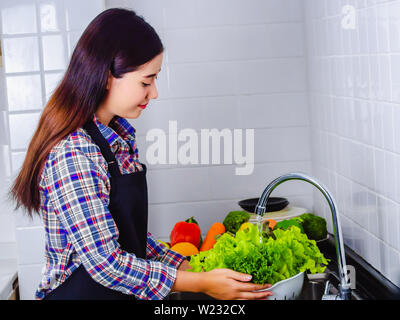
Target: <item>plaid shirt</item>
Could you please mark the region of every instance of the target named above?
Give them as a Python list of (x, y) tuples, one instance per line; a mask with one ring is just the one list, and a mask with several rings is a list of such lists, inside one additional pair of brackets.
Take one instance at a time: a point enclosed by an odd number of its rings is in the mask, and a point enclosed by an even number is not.
[[(133, 294), (139, 299), (162, 299), (169, 293), (176, 278), (177, 267), (183, 261), (184, 257), (160, 244), (148, 233), (146, 259), (137, 258), (134, 254), (121, 250), (118, 241), (118, 229), (108, 209), (110, 189), (110, 175), (107, 169), (107, 164), (98, 147), (83, 128), (79, 128), (58, 143), (49, 154), (40, 180), (41, 210), (45, 230), (46, 244), (45, 252), (46, 262), (42, 279), (36, 294), (36, 299), (43, 299), (45, 295), (59, 286), (82, 264), (95, 281), (106, 287), (128, 294)], [(135, 129), (123, 118), (115, 117), (108, 126), (102, 125), (94, 115), (94, 121), (109, 144), (118, 162), (122, 175), (143, 170), (138, 159), (138, 151), (135, 140)], [(129, 154), (129, 143), (135, 154)]]

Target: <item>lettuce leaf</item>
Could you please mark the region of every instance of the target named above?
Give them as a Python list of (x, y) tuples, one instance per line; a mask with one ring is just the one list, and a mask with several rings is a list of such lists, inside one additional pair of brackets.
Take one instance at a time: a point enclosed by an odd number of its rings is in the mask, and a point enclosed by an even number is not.
[(324, 257), (317, 246), (315, 241), (309, 239), (297, 226), (291, 226), (287, 230), (277, 229), (273, 231), (273, 236), (268, 237), (264, 233), (260, 233), (256, 226), (250, 225), (249, 227), (236, 233), (235, 237), (227, 233), (222, 235), (212, 249), (200, 253), (191, 257), (189, 264), (193, 267), (187, 271), (197, 272), (208, 271), (218, 268), (227, 268), (252, 275), (254, 283), (262, 284), (267, 283), (273, 284), (277, 282), (291, 277), (301, 272), (308, 271), (312, 273), (320, 273), (324, 271), (329, 260)]

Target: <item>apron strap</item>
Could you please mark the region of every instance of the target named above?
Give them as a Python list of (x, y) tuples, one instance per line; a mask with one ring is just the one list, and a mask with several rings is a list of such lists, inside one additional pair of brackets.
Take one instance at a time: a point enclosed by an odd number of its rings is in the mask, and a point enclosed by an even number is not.
[(83, 127), (88, 133), (94, 141), (99, 147), (103, 156), (106, 160), (108, 164), (108, 168), (111, 176), (118, 176), (122, 175), (119, 168), (118, 163), (113, 153), (110, 148), (110, 146), (92, 119), (88, 120)]

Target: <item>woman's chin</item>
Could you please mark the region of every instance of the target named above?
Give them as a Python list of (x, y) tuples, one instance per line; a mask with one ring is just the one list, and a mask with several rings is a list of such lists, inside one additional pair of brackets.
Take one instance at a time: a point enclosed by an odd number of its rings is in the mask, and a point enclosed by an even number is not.
[(134, 119), (138, 118), (141, 114), (142, 113), (142, 109), (138, 108), (137, 108), (131, 112), (129, 112), (121, 116), (121, 117), (129, 119)]

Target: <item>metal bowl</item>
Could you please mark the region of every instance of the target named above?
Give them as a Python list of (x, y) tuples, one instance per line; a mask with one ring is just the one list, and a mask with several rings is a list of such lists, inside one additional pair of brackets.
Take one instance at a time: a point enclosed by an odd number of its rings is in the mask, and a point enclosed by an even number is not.
[(301, 272), (296, 275), (284, 280), (277, 282), (273, 286), (269, 288), (256, 291), (257, 292), (268, 291), (272, 291), (273, 295), (267, 297), (267, 300), (295, 300), (301, 293), (304, 282), (304, 272)]

